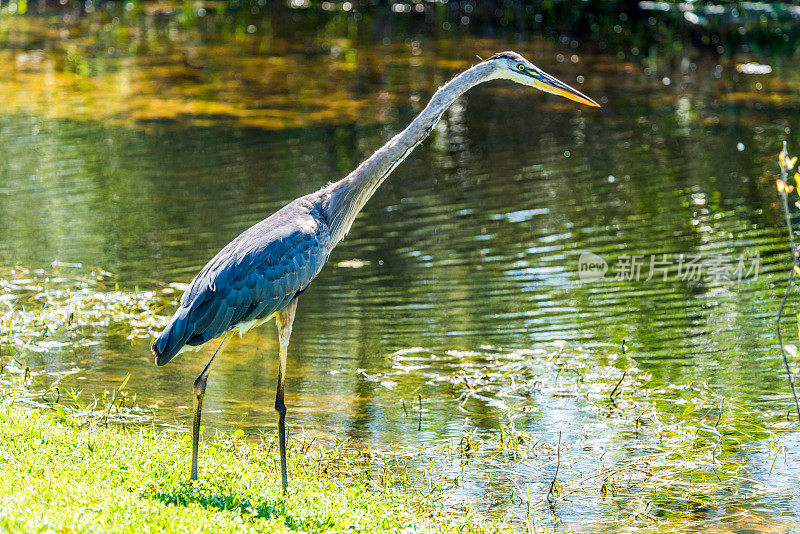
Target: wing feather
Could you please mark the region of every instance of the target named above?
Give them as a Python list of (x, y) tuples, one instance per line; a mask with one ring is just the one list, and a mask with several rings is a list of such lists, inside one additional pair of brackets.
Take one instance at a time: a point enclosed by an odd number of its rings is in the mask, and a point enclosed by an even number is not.
[(330, 249), (329, 229), (324, 219), (309, 206), (293, 206), (295, 201), (270, 217), (248, 229), (224, 248), (204, 267), (187, 288), (170, 323), (154, 343), (152, 348), (159, 366), (167, 363), (186, 345), (200, 345), (223, 334), (240, 323), (268, 316), (284, 307), (300, 292), (305, 289), (319, 272), (327, 259)]

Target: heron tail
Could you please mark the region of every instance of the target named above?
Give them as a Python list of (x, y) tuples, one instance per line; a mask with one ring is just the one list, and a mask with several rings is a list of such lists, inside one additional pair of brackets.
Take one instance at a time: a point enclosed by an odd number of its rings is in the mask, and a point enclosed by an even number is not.
[(181, 306), (176, 312), (170, 322), (153, 343), (151, 347), (151, 351), (155, 358), (155, 365), (160, 366), (165, 365), (181, 352), (194, 333), (189, 324), (190, 323), (189, 310)]

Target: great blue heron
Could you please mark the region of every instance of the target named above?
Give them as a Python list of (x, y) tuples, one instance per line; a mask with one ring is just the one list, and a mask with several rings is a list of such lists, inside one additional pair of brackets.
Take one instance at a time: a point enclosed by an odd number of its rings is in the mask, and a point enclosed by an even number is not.
[(287, 352), (298, 298), (320, 271), (332, 250), (347, 234), (357, 214), (389, 174), (425, 139), (451, 104), (467, 90), (480, 83), (495, 79), (506, 79), (585, 104), (600, 107), (596, 102), (541, 70), (516, 52), (501, 52), (468, 69), (437, 90), (428, 104), (406, 129), (391, 139), (345, 178), (295, 200), (243, 232), (211, 259), (188, 286), (173, 317), (152, 346), (156, 364), (163, 366), (184, 350), (196, 350), (211, 340), (223, 336), (220, 344), (194, 383), (193, 392), (194, 408), (191, 479), (197, 480), (197, 461), (202, 402), (211, 365), (237, 329), (240, 335), (274, 317), (278, 328), (280, 358), (275, 405), (278, 427), (283, 491), (287, 489), (284, 386)]

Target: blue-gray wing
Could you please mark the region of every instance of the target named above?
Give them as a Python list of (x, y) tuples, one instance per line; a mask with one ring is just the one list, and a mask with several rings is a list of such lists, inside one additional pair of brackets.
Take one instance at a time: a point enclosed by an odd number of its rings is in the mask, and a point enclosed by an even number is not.
[(157, 365), (165, 365), (185, 347), (201, 345), (223, 334), (239, 324), (265, 318), (282, 309), (301, 292), (305, 290), (324, 265), (330, 251), (330, 233), (327, 225), (314, 211), (292, 203), (244, 232), (225, 247), (205, 266), (190, 284), (181, 299), (180, 306), (165, 329), (152, 345)]

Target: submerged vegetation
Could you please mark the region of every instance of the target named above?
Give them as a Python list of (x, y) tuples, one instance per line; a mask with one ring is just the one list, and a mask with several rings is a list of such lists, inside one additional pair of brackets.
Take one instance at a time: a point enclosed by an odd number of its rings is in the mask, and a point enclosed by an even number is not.
[[(463, 365), (448, 378), (462, 406), (477, 402), (502, 407), (507, 419), (496, 432), (467, 434), (459, 442), (446, 441), (428, 451), (430, 478), (457, 495), (464, 474), (476, 468), (493, 473), (486, 500), (505, 503), (519, 522), (535, 516), (541, 524), (553, 526), (561, 523), (579, 529), (593, 526), (679, 529), (699, 526), (707, 520), (694, 514), (699, 507), (715, 517), (715, 522), (734, 530), (765, 520), (746, 503), (755, 498), (779, 498), (786, 489), (757, 482), (759, 471), (784, 471), (793, 480), (780, 435), (792, 425), (777, 417), (757, 425), (746, 423), (747, 413), (758, 408), (735, 403), (703, 382), (654, 387), (648, 374), (641, 371), (628, 355), (603, 352), (560, 348), (550, 351), (483, 352), (480, 360)], [(542, 395), (566, 402), (583, 414), (564, 433), (527, 431), (525, 419), (536, 416), (534, 403), (543, 404)], [(571, 507), (581, 504), (599, 514), (591, 519), (570, 516)], [(627, 443), (621, 448), (612, 447), (603, 436), (609, 433), (627, 437)]]
[[(721, 65), (735, 67), (737, 53), (793, 51), (798, 37), (797, 13), (759, 2), (730, 2), (695, 6), (670, 2), (635, 2), (621, 10), (611, 2), (544, 2), (527, 6), (517, 2), (393, 2), (391, 6), (372, 2), (281, 2), (243, 1), (175, 3), (142, 1), (93, 3), (80, 1), (60, 4), (11, 0), (0, 3), (0, 88), (6, 113), (35, 114), (39, 118), (101, 120), (104, 124), (151, 129), (178, 121), (196, 126), (232, 125), (270, 130), (348, 124), (366, 115), (384, 122), (391, 119), (390, 109), (406, 96), (396, 92), (428, 92), (432, 82), (415, 79), (409, 88), (392, 72), (409, 66), (441, 69), (450, 75), (470, 65), (475, 55), (498, 52), (489, 45), (488, 36), (527, 47), (557, 42), (580, 54), (554, 53), (562, 69), (592, 85), (584, 64), (587, 56), (607, 70), (621, 67), (604, 56), (614, 49), (626, 75), (635, 62), (642, 62), (650, 75), (671, 68), (671, 55), (686, 53), (687, 42), (715, 56)], [(393, 91), (380, 93), (380, 103), (364, 89), (363, 80), (386, 76)], [(770, 94), (789, 108), (795, 103), (791, 95)], [(469, 45), (455, 48), (447, 40), (461, 38)], [(31, 50), (20, 50), (20, 44), (35, 44)], [(388, 33), (375, 34), (376, 25)]]
[[(156, 313), (167, 304), (162, 300), (159, 304), (156, 291), (122, 292), (111, 280), (114, 275), (102, 270), (84, 273), (78, 265), (65, 265), (56, 263), (47, 272), (43, 269), (31, 270), (19, 267), (0, 269), (0, 305), (6, 308), (0, 316), (0, 343), (23, 348), (27, 351), (42, 352), (71, 344), (84, 345), (93, 343), (92, 338), (100, 334), (124, 334), (128, 339), (149, 338), (154, 330), (163, 325), (165, 319)], [(175, 288), (169, 287), (158, 293), (165, 296), (174, 293)]]

